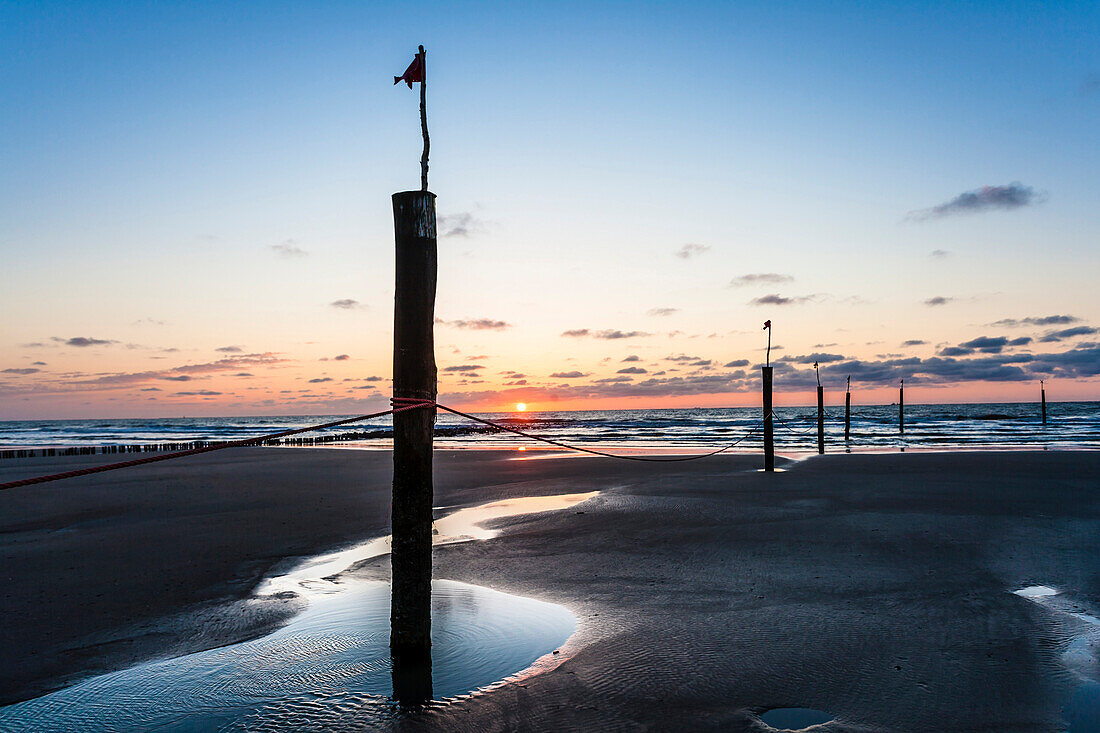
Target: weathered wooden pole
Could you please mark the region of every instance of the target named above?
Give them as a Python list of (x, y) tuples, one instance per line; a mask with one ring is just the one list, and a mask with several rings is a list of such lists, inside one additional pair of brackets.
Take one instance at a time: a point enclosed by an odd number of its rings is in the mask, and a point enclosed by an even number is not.
[[(430, 654), (432, 550), (433, 458), (433, 433), (436, 409), (429, 407), (394, 413), (391, 578), (391, 653), (410, 660)], [(434, 401), (436, 397), (436, 370), (433, 333), (437, 272), (435, 194), (425, 191), (410, 191), (393, 194), (396, 249), (393, 376), (393, 397)]]
[(1045, 384), (1043, 380), (1041, 380), (1041, 406), (1042, 424), (1045, 425), (1047, 424), (1047, 414), (1045, 392)]
[(846, 442), (850, 440), (850, 429), (851, 407), (850, 380), (850, 374), (847, 378), (845, 401), (845, 429), (844, 438)]
[(773, 368), (769, 366), (762, 367), (763, 410), (764, 428), (764, 470), (768, 472), (774, 472), (774, 437), (772, 413), (773, 406), (772, 401)]
[(902, 379), (900, 383), (899, 392), (899, 434), (904, 436), (904, 380)]
[(818, 453), (823, 455), (825, 451), (824, 444), (824, 414), (823, 387), (818, 384), (817, 391), (818, 406), (817, 421), (817, 431)]

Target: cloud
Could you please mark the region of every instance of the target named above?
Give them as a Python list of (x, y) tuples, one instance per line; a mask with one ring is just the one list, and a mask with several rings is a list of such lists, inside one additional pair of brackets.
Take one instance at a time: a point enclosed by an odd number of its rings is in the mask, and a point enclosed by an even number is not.
[(8, 368), (3, 370), (0, 373), (12, 374), (27, 375), (40, 372), (41, 370), (37, 368)]
[(723, 365), (726, 368), (745, 367), (749, 365), (749, 360), (745, 359), (731, 361)]
[(930, 253), (930, 257), (937, 259), (942, 259), (946, 258), (950, 255), (949, 251), (941, 249), (935, 249)]
[(366, 307), (358, 301), (354, 299), (346, 299), (339, 299), (332, 302), (328, 305), (335, 308), (348, 310), (362, 308)]
[(222, 392), (206, 390), (199, 391), (186, 391), (173, 393), (178, 396), (213, 396), (222, 395)]
[(748, 304), (756, 306), (767, 305), (775, 305), (780, 306), (784, 305), (799, 304), (812, 301), (816, 299), (815, 295), (787, 297), (776, 294), (768, 294), (750, 300)]
[(594, 338), (606, 340), (616, 340), (652, 336), (651, 333), (639, 331), (625, 331), (610, 329), (595, 331), (588, 329), (572, 329), (561, 332), (561, 336), (566, 337), (583, 337), (590, 336)]
[(1066, 339), (1084, 335), (1091, 335), (1100, 332), (1100, 329), (1086, 326), (1079, 326), (1048, 333), (1038, 340), (1045, 343), (1056, 342)]
[(629, 355), (620, 361), (623, 363), (632, 362), (636, 362), (641, 361), (640, 357), (636, 355)]
[(927, 341), (917, 339), (905, 340), (907, 341), (902, 342), (901, 347), (910, 347), (923, 345), (927, 345)]
[(439, 216), (436, 222), (440, 237), (466, 237), (483, 229), (483, 223), (470, 212), (460, 212), (458, 213)]
[(321, 378), (314, 378), (309, 380), (309, 383), (322, 383), (335, 381), (330, 377), (323, 377)]
[(572, 379), (581, 378), (587, 376), (586, 374), (579, 371), (571, 371), (567, 372), (555, 372), (550, 375), (551, 378), (566, 379)]
[(674, 253), (676, 257), (683, 259), (689, 259), (700, 255), (710, 250), (710, 246), (692, 243), (687, 243)]
[(52, 340), (59, 342), (63, 342), (65, 345), (82, 348), (87, 347), (113, 344), (119, 342), (112, 340), (107, 340), (88, 337), (75, 337), (64, 339), (52, 336)]
[(1039, 203), (1043, 200), (1033, 189), (1018, 182), (1014, 182), (1004, 186), (985, 186), (977, 190), (965, 192), (946, 202), (927, 209), (911, 212), (909, 218), (919, 220), (938, 218), (959, 214), (974, 213), (995, 210), (1012, 210)]
[(243, 350), (240, 346), (225, 346), (216, 348), (215, 351), (225, 353), (241, 353)]
[(187, 375), (165, 375), (158, 378), (169, 381), (176, 381), (180, 382), (191, 381), (194, 377)]
[(684, 354), (680, 354), (678, 355), (670, 355), (663, 358), (663, 360), (667, 361), (680, 363), (681, 362), (689, 362), (696, 361), (701, 357), (695, 356), (691, 356)]
[(231, 376), (241, 378), (249, 378), (255, 376), (251, 373), (247, 372), (240, 372), (231, 375)]
[(269, 249), (273, 251), (278, 256), (285, 259), (292, 259), (306, 256), (309, 253), (297, 246), (297, 242), (292, 239), (288, 239), (283, 242), (278, 244), (270, 245)]
[(934, 296), (924, 301), (924, 304), (928, 306), (939, 306), (947, 304), (955, 300), (953, 298), (942, 296)]
[(469, 364), (464, 365), (455, 365), (446, 367), (441, 370), (444, 372), (459, 372), (468, 373), (487, 368), (483, 365)]
[(350, 356), (347, 354), (341, 354), (334, 357), (333, 358), (334, 361), (342, 361), (349, 360)]
[(639, 367), (627, 367), (617, 371), (617, 374), (644, 374), (648, 373), (646, 369)]
[(652, 316), (669, 316), (681, 311), (678, 308), (663, 307), (659, 308), (653, 308), (647, 311), (647, 315)]
[(1027, 317), (1020, 319), (1003, 319), (987, 325), (995, 327), (1017, 327), (1030, 325), (1037, 326), (1067, 325), (1078, 322), (1082, 319), (1068, 315), (1050, 315), (1052, 316), (1034, 317)]
[(729, 285), (733, 287), (738, 287), (758, 285), (769, 285), (786, 283), (795, 281), (793, 276), (784, 274), (774, 273), (751, 273), (732, 278)]
[(816, 352), (810, 354), (794, 356), (782, 356), (778, 361), (798, 363), (801, 364), (813, 364), (815, 361), (822, 364), (843, 361), (848, 357), (842, 355), (822, 352)]
[(477, 318), (479, 319), (443, 321), (439, 318), (436, 322), (456, 328), (470, 330), (493, 330), (498, 331), (507, 329), (512, 327), (512, 324), (501, 320), (495, 320), (487, 318)]
[(34, 361), (33, 363), (32, 361), (32, 366), (46, 366), (47, 364), (46, 362), (40, 361)]

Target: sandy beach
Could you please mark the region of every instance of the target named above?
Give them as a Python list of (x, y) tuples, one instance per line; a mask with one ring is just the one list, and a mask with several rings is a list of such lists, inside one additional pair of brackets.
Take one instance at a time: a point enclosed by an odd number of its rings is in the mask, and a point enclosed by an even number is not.
[[(601, 491), (574, 510), (503, 519), (498, 537), (435, 549), (435, 576), (563, 605), (577, 615), (578, 626), (553, 668), (478, 695), (383, 723), (403, 729), (445, 730), (656, 729), (769, 730), (756, 716), (768, 708), (814, 708), (833, 716), (825, 731), (1065, 731), (1068, 702), (1086, 680), (1099, 681), (1095, 635), (1013, 590), (1048, 585), (1084, 614), (1100, 611), (1100, 453), (1084, 451), (830, 455), (793, 462), (777, 475), (759, 474), (757, 456), (724, 456), (687, 464), (644, 464), (593, 458), (520, 457), (515, 451), (437, 451), (436, 514), (504, 498)], [(324, 449), (232, 449), (220, 453), (0, 493), (5, 618), (0, 646), (0, 699), (6, 704), (34, 697), (94, 674), (263, 635), (302, 610), (298, 598), (245, 601), (272, 568), (388, 532), (389, 453)], [(103, 457), (7, 460), (0, 464), (0, 481), (105, 461)], [(387, 578), (388, 563), (383, 556), (353, 571), (364, 578)], [(1065, 650), (1082, 637), (1092, 660), (1066, 665)], [(340, 727), (384, 725), (351, 716)]]

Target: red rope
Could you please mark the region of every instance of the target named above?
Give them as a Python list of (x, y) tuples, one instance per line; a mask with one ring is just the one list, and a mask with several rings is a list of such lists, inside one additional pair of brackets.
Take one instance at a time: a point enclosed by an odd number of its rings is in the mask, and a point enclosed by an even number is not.
[(108, 471), (215, 451), (227, 448), (245, 446), (301, 433), (315, 431), (392, 414), (424, 406), (418, 403), (376, 413), (344, 419), (327, 423), (260, 436), (186, 450), (174, 452), (54, 474), (24, 479), (0, 484), (0, 490), (4, 490)]

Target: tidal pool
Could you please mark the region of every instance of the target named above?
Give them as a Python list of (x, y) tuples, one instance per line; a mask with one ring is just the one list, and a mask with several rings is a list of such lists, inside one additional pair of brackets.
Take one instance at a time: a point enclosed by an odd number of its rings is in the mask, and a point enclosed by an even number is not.
[[(283, 627), (264, 637), (176, 658), (154, 661), (93, 678), (41, 697), (0, 708), (0, 731), (73, 731), (161, 730), (165, 731), (335, 729), (379, 723), (397, 714), (389, 649), (389, 583), (332, 576), (360, 561), (389, 552), (385, 538), (303, 562), (287, 573), (264, 581), (257, 591), (263, 594), (293, 591), (309, 599), (308, 607)], [(574, 615), (562, 606), (448, 580), (432, 581), (432, 664), (420, 672), (429, 699), (443, 701), (481, 690), (522, 672), (563, 645), (577, 627)], [(437, 544), (485, 539), (497, 533), (480, 526), (491, 519), (570, 507), (596, 493), (509, 500), (458, 511), (436, 522)]]

